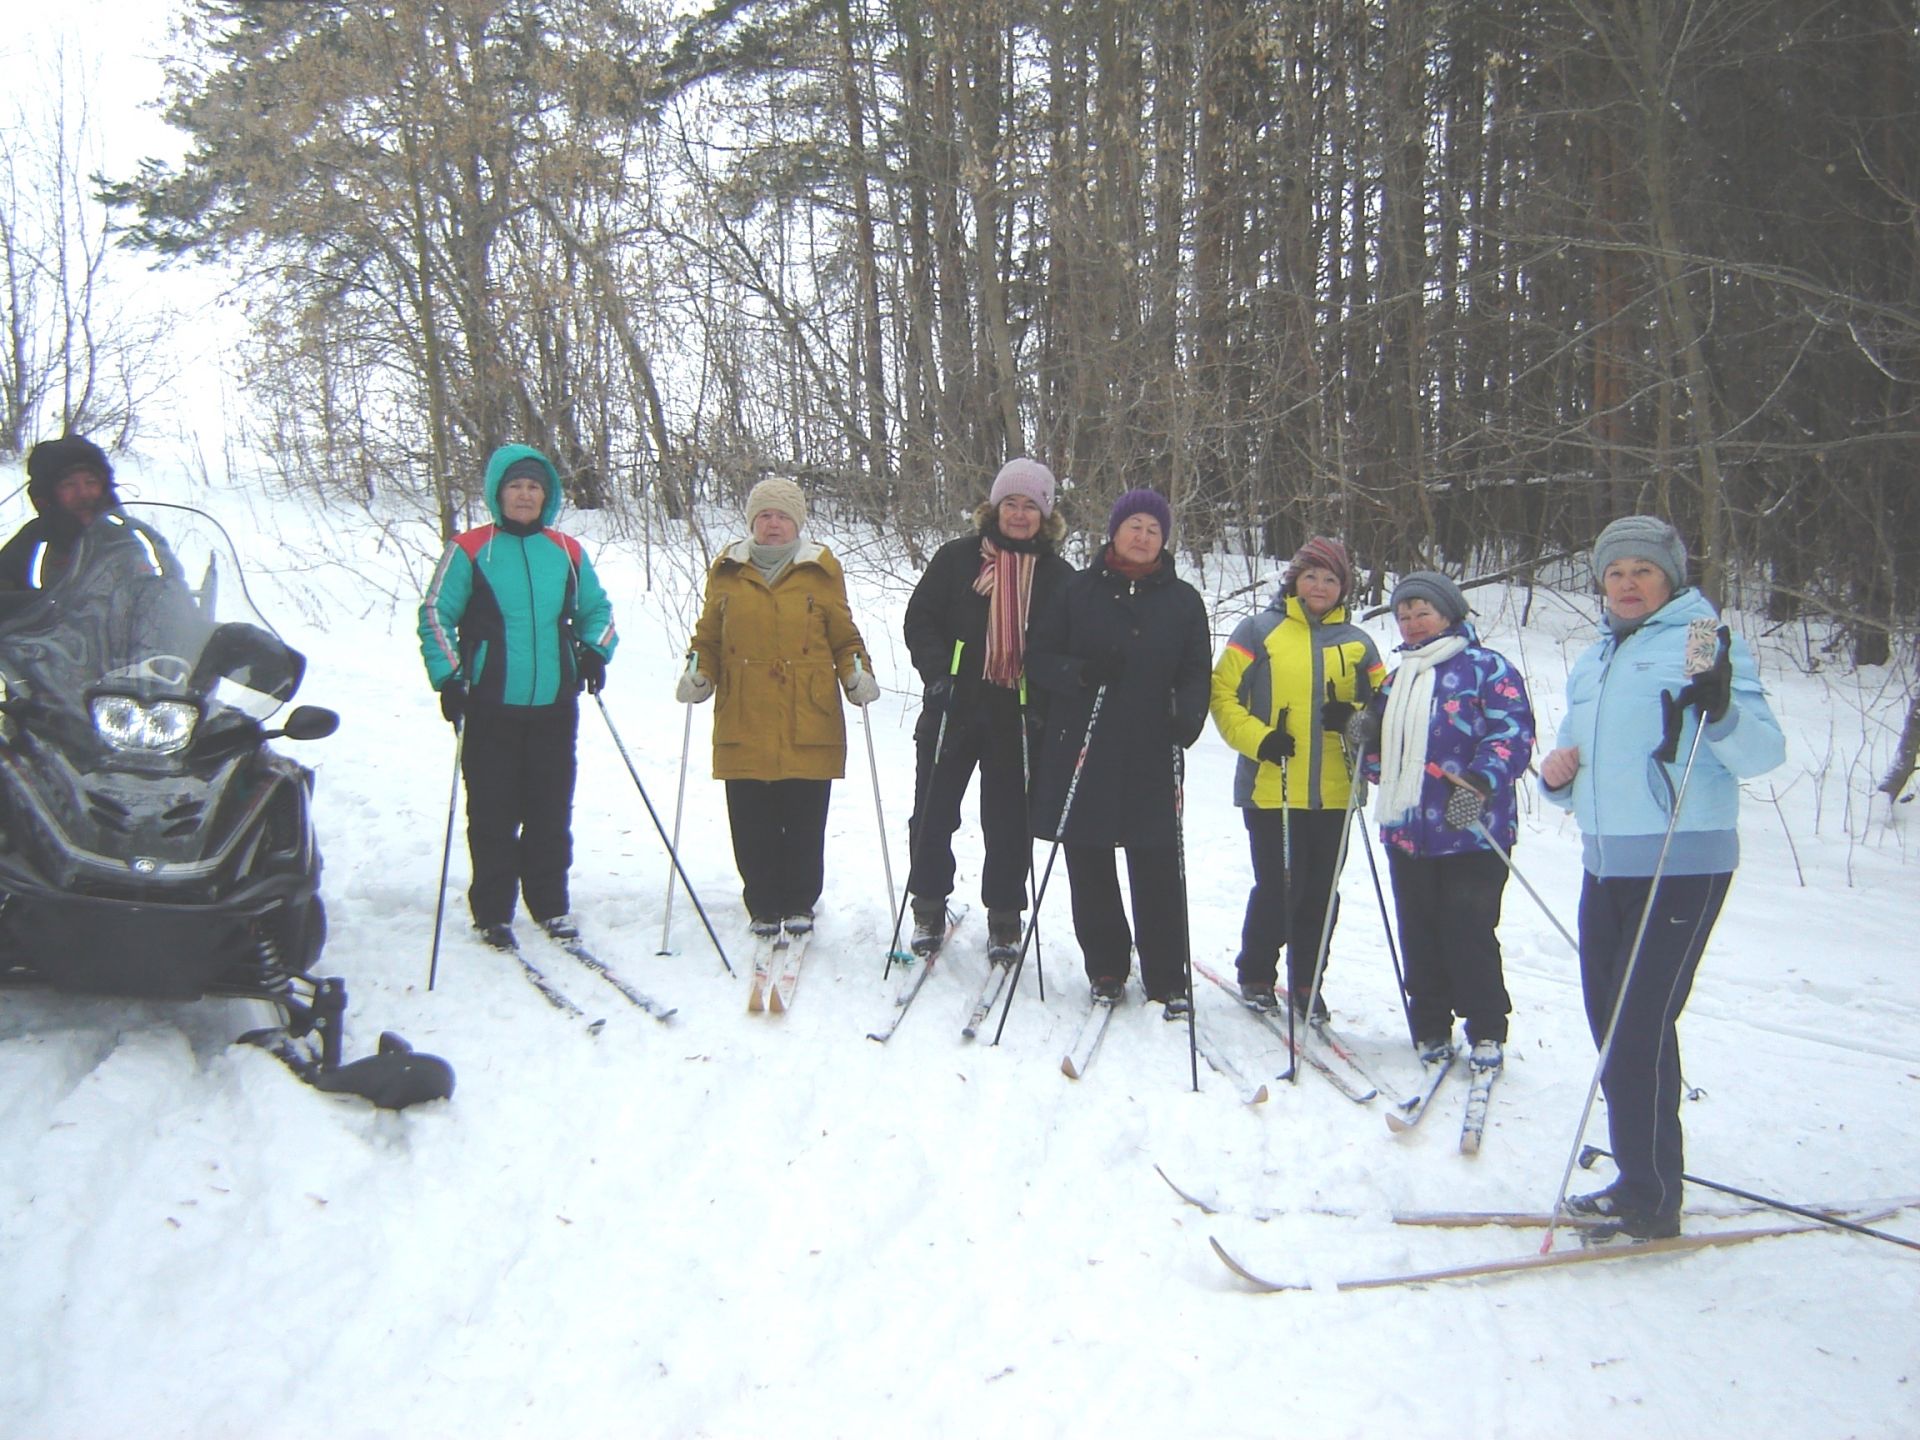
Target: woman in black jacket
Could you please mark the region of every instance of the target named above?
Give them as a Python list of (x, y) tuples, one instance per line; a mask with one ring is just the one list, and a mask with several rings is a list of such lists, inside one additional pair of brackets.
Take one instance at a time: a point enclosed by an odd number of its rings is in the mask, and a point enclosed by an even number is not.
[[(1190, 1007), (1185, 971), (1186, 918), (1179, 877), (1176, 750), (1192, 746), (1207, 719), (1210, 682), (1210, 638), (1204, 602), (1194, 589), (1176, 576), (1170, 551), (1171, 515), (1165, 499), (1149, 489), (1121, 495), (1110, 516), (1108, 545), (1090, 567), (1069, 579), (1058, 601), (1035, 618), (1028, 649), (1029, 674), (1047, 694), (1045, 738), (1031, 806), (1035, 836), (1062, 841), (1071, 888), (1074, 926), (1096, 1000), (1113, 1001), (1122, 995), (1136, 941), (1148, 1000), (1164, 1001), (1168, 1018), (1185, 1015)], [(1134, 928), (1121, 905), (1114, 849), (1126, 849)]]
[(976, 530), (939, 548), (907, 603), (904, 626), (905, 641), (926, 688), (917, 730), (916, 809), (909, 828), (912, 852), (908, 884), (914, 911), (913, 951), (925, 955), (939, 949), (956, 868), (951, 846), (964, 795), (976, 765), (980, 772), (980, 819), (986, 847), (981, 896), (987, 911), (990, 962), (1011, 963), (1018, 951), (1031, 850), (1027, 809), (1028, 755), (1021, 728), (1028, 718), (1025, 655), (1029, 617), (1073, 575), (1072, 567), (1054, 551), (1065, 526), (1053, 509), (1055, 478), (1047, 466), (1021, 456), (1001, 467), (986, 501), (975, 513)]

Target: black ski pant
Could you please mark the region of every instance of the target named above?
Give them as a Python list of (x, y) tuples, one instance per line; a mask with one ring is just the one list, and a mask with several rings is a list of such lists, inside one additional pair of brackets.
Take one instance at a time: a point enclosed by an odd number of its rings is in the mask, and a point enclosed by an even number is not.
[[(1623, 1200), (1660, 1216), (1678, 1212), (1682, 1202), (1684, 1158), (1680, 1106), (1683, 1091), (1676, 1024), (1731, 881), (1729, 873), (1662, 877), (1620, 1013), (1600, 1083), (1606, 1098), (1611, 1142)], [(1596, 1047), (1603, 1042), (1619, 995), (1652, 882), (1649, 877), (1598, 878), (1588, 873), (1584, 879), (1578, 921), (1585, 1009)]]
[(1331, 914), (1337, 925), (1338, 907), (1336, 862), (1347, 813), (1344, 809), (1263, 809), (1248, 807), (1243, 812), (1249, 836), (1254, 882), (1248, 898), (1236, 968), (1240, 982), (1271, 987), (1276, 982), (1280, 950), (1287, 947), (1288, 985), (1304, 998), (1311, 986), (1323, 930)]
[(1015, 691), (986, 695), (980, 705), (949, 715), (942, 735), (939, 715), (923, 711), (916, 728), (916, 810), (909, 822), (911, 854), (907, 891), (919, 900), (943, 901), (953, 890), (956, 868), (951, 841), (961, 822), (962, 801), (976, 767), (980, 773), (979, 812), (985, 847), (980, 896), (986, 909), (1020, 912), (1026, 908), (1031, 846), (1021, 732), (1023, 719)]
[(479, 927), (511, 922), (518, 896), (535, 920), (560, 915), (569, 909), (568, 875), (572, 848), (570, 817), (576, 777), (577, 703), (571, 696), (554, 705), (526, 707), (475, 703), (464, 720), (462, 766), (467, 794), (468, 840), (472, 879), (468, 894), (472, 918)]
[(795, 779), (776, 781), (728, 780), (725, 784), (734, 855), (743, 883), (743, 900), (751, 918), (778, 919), (813, 912), (824, 884), (824, 843), (832, 781)]
[(1179, 856), (1176, 847), (1126, 847), (1128, 880), (1132, 903), (1132, 930), (1120, 894), (1115, 847), (1065, 844), (1064, 849), (1071, 891), (1073, 923), (1089, 980), (1126, 979), (1130, 971), (1130, 951), (1138, 944), (1143, 982), (1151, 1000), (1186, 993), (1186, 920), (1179, 891)]
[(1410, 1017), (1415, 1040), (1450, 1036), (1456, 1014), (1464, 1021), (1468, 1041), (1506, 1041), (1511, 1001), (1504, 983), (1501, 952), (1496, 933), (1509, 870), (1497, 854), (1483, 850), (1436, 857), (1417, 857), (1387, 846)]

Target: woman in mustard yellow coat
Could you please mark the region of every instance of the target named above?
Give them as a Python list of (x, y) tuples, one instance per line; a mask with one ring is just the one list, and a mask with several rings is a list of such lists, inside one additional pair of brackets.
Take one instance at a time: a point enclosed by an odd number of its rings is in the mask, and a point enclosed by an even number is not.
[(695, 704), (717, 695), (714, 729), (714, 777), (725, 782), (733, 847), (754, 932), (764, 936), (810, 930), (824, 875), (824, 837), (832, 780), (844, 775), (847, 741), (840, 692), (859, 706), (880, 696), (863, 639), (851, 616), (842, 569), (825, 545), (799, 539), (808, 514), (801, 490), (789, 481), (772, 479), (753, 487), (746, 509), (750, 536), (725, 549), (709, 569), (704, 607), (690, 645), (697, 664), (677, 681), (676, 699)]

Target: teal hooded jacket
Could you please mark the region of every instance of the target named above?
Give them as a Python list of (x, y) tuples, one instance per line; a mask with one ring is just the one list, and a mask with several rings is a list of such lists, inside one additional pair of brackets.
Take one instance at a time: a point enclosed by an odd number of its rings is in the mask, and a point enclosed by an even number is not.
[[(510, 706), (541, 706), (572, 699), (579, 689), (578, 646), (585, 646), (610, 660), (617, 643), (611, 604), (580, 542), (552, 527), (561, 505), (561, 484), (553, 464), (536, 448), (516, 444), (499, 447), (488, 460), (483, 493), (494, 521), (455, 536), (439, 562), (420, 607), (418, 631), (429, 680), (436, 691), (456, 677), (464, 681), (475, 700)], [(544, 506), (536, 526), (516, 526), (504, 518), (499, 500), (503, 477), (510, 466), (523, 459), (536, 460), (548, 474)]]

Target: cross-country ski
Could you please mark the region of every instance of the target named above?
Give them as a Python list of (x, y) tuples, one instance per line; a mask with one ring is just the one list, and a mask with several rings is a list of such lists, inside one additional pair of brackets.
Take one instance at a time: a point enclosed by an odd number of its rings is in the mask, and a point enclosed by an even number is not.
[(1122, 1002), (1118, 1000), (1095, 998), (1061, 1063), (1061, 1072), (1070, 1079), (1082, 1078), (1096, 1055), (1115, 1011)]

